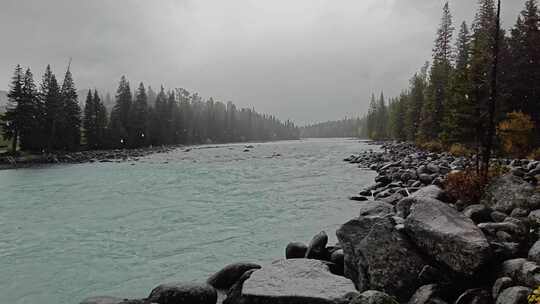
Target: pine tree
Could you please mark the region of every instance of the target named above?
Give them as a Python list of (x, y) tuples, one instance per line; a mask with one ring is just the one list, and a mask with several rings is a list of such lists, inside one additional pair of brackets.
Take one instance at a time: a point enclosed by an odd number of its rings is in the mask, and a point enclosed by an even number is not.
[(509, 42), (511, 60), (510, 75), (510, 102), (511, 106), (506, 109), (508, 112), (513, 111), (521, 111), (531, 116), (536, 126), (536, 134), (537, 144), (540, 144), (540, 14), (536, 0), (527, 0), (524, 9), (519, 16), (515, 26), (511, 31)]
[(78, 102), (78, 98), (70, 67), (68, 67), (62, 85), (61, 94), (63, 109), (62, 129), (60, 131), (62, 141), (64, 149), (70, 151), (78, 150), (80, 148), (81, 128), (81, 110)]
[(4, 138), (12, 141), (12, 151), (16, 153), (19, 137), (23, 123), (22, 120), (19, 105), (23, 103), (23, 74), (21, 66), (17, 64), (10, 86), (10, 90), (7, 96), (9, 100), (7, 110), (4, 116), (3, 133)]
[(93, 97), (91, 90), (89, 90), (87, 95), (84, 109), (83, 124), (84, 130), (84, 134), (86, 141), (87, 147), (91, 149), (96, 149), (98, 146), (97, 121), (97, 106), (95, 103), (94, 95)]
[(373, 139), (376, 137), (377, 113), (378, 105), (374, 94), (372, 94), (370, 101), (370, 103), (367, 116), (367, 134), (368, 138)]
[(148, 108), (146, 90), (144, 85), (141, 81), (136, 93), (135, 100), (132, 105), (130, 111), (130, 118), (128, 126), (129, 138), (130, 145), (133, 147), (140, 147), (145, 145), (147, 141), (148, 115)]
[(425, 93), (427, 82), (427, 75), (428, 63), (426, 63), (419, 73), (416, 73), (413, 77), (410, 82), (409, 96), (407, 104), (406, 117), (405, 126), (407, 135), (407, 139), (411, 141), (416, 141), (419, 131), (420, 124), (421, 120), (422, 109), (424, 108), (425, 98)]
[(475, 133), (474, 126), (474, 116), (475, 112), (474, 105), (469, 95), (471, 91), (469, 74), (470, 74), (469, 64), (470, 62), (470, 42), (471, 38), (467, 24), (464, 21), (461, 25), (455, 48), (456, 49), (455, 68), (451, 75), (448, 88), (448, 99), (445, 108), (442, 128), (443, 128), (441, 139), (446, 143), (473, 143), (474, 139), (471, 135)]
[(385, 101), (384, 94), (383, 95), (382, 91), (379, 99), (377, 103), (376, 126), (376, 134), (375, 138), (378, 139), (386, 139), (387, 137), (387, 131), (388, 113)]
[(95, 117), (96, 135), (97, 139), (96, 143), (98, 148), (104, 148), (107, 143), (107, 128), (108, 122), (107, 109), (105, 105), (101, 100), (98, 94), (97, 90), (94, 90), (93, 103), (96, 112)]
[(113, 147), (126, 147), (128, 143), (128, 135), (130, 112), (132, 101), (132, 96), (130, 86), (125, 76), (122, 76), (117, 91), (116, 98), (116, 102), (111, 112), (110, 124), (111, 138)]
[(40, 89), (41, 98), (44, 105), (45, 111), (44, 110), (46, 124), (45, 125), (45, 131), (47, 142), (47, 149), (49, 152), (55, 149), (61, 149), (59, 137), (57, 130), (61, 128), (62, 120), (63, 103), (59, 86), (55, 76), (52, 72), (50, 65), (47, 65)]
[(427, 92), (427, 98), (422, 108), (420, 130), (421, 140), (425, 141), (437, 139), (441, 131), (441, 125), (443, 120), (444, 106), (448, 97), (447, 89), (452, 69), (451, 61), (452, 53), (451, 43), (454, 29), (452, 22), (452, 18), (449, 7), (448, 2), (443, 6), (443, 14), (440, 26), (437, 32), (437, 37), (435, 41), (435, 46), (433, 50), (433, 62), (431, 66), (430, 77)]
[(43, 122), (44, 124), (43, 108), (39, 98), (39, 95), (30, 69), (28, 68), (25, 73), (23, 81), (23, 93), (22, 102), (18, 104), (18, 109), (20, 121), (20, 141), (21, 149), (41, 152), (45, 147), (45, 143), (43, 133)]

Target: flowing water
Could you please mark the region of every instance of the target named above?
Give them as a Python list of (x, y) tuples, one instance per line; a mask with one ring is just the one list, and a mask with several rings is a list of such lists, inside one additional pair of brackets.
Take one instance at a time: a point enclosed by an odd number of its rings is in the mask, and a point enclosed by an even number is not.
[(266, 262), (283, 256), (285, 247), (290, 240), (308, 242), (313, 235), (324, 229), (335, 243), (335, 229), (342, 223), (356, 215), (356, 203), (346, 198), (374, 180), (375, 173), (342, 162), (342, 158), (372, 147), (356, 140), (338, 139), (309, 139), (311, 140), (256, 143), (250, 152), (244, 152), (244, 144), (193, 147), (188, 153), (178, 149), (168, 153), (152, 155), (133, 162), (48, 166), (36, 168), (0, 171), (0, 303), (21, 304), (75, 304), (85, 297), (97, 295), (110, 295), (133, 298), (146, 296), (158, 283), (181, 281), (202, 281), (228, 263), (241, 261)]

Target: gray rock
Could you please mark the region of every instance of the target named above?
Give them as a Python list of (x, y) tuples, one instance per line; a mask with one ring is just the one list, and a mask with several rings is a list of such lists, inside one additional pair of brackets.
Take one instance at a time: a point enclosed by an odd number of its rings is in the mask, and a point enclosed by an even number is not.
[(474, 204), (476, 205), (471, 205), (467, 207), (463, 210), (463, 214), (468, 217), (476, 223), (478, 223), (487, 222), (491, 220), (491, 209), (487, 208), (485, 205), (481, 204)]
[(240, 294), (229, 294), (225, 303), (274, 304), (290, 303), (305, 304), (315, 303), (320, 304), (333, 304), (333, 300), (341, 298), (351, 292), (356, 292), (353, 283), (346, 278), (330, 273), (328, 265), (324, 261), (305, 259), (291, 259), (287, 260), (279, 260), (267, 265), (263, 265), (262, 269), (253, 271), (241, 286)]
[(152, 290), (147, 300), (148, 303), (170, 304), (187, 303), (210, 304), (215, 304), (217, 301), (217, 292), (213, 287), (207, 284), (185, 283), (173, 283), (171, 284), (163, 284), (158, 286)]
[(368, 197), (360, 195), (354, 195), (348, 198), (351, 200), (356, 201), (367, 201), (369, 200)]
[(304, 258), (308, 249), (308, 248), (304, 243), (298, 242), (292, 242), (287, 245), (285, 255), (287, 259), (300, 258)]
[(531, 293), (531, 289), (526, 287), (520, 286), (514, 286), (516, 287), (511, 287), (504, 290), (500, 293), (496, 300), (496, 304), (522, 304), (527, 303), (527, 296)]
[(512, 259), (504, 261), (500, 266), (499, 273), (499, 277), (509, 277), (513, 279), (517, 278), (521, 269), (523, 265), (527, 260), (523, 258), (514, 258), (516, 259)]
[(500, 222), (504, 221), (505, 218), (509, 216), (508, 215), (502, 212), (498, 211), (493, 211), (490, 215), (492, 220), (495, 222)]
[(228, 289), (234, 285), (246, 271), (253, 269), (260, 269), (261, 267), (260, 265), (252, 263), (236, 263), (228, 265), (208, 278), (207, 283), (217, 289), (224, 290)]
[(536, 209), (536, 210), (531, 211), (528, 216), (529, 221), (532, 225), (539, 226), (540, 224), (540, 209)]
[(473, 289), (469, 289), (462, 293), (455, 302), (455, 304), (492, 304), (492, 300), (490, 292), (488, 290), (480, 288), (477, 288)]
[(327, 258), (328, 254), (326, 250), (326, 246), (328, 241), (328, 237), (326, 233), (326, 232), (323, 231), (314, 236), (309, 245), (305, 257), (309, 259), (316, 259), (323, 260)]
[(483, 233), (471, 220), (447, 205), (437, 200), (429, 199), (417, 199), (415, 204), (411, 205), (411, 212), (405, 221), (405, 226), (407, 233), (419, 248), (421, 248), (425, 253), (448, 266), (457, 273), (468, 275), (474, 274), (490, 257), (491, 253), (489, 244)]
[(513, 280), (509, 277), (501, 277), (496, 280), (492, 288), (492, 300), (496, 300), (501, 291), (512, 286), (513, 284)]
[(396, 192), (387, 197), (381, 199), (381, 201), (389, 204), (394, 205), (402, 199), (404, 198), (404, 195), (398, 192)]
[(397, 304), (397, 301), (392, 297), (385, 293), (379, 291), (373, 290), (370, 290), (363, 292), (358, 296), (353, 299), (350, 303), (351, 304), (392, 304), (396, 303)]
[(443, 201), (446, 201), (446, 193), (439, 187), (435, 185), (431, 185), (419, 189), (419, 190), (412, 194), (411, 197), (420, 198), (431, 198)]
[(434, 178), (429, 174), (423, 173), (424, 174), (420, 174), (419, 177), (420, 182), (421, 182), (426, 185), (430, 185), (432, 182)]
[(510, 216), (515, 218), (526, 217), (529, 213), (529, 211), (525, 209), (521, 208), (518, 207), (518, 208), (513, 209), (510, 215)]
[(517, 282), (523, 285), (531, 287), (537, 287), (540, 283), (540, 267), (535, 262), (527, 261), (523, 263), (521, 268), (518, 273), (517, 278)]
[(439, 303), (436, 301), (441, 301), (439, 297), (440, 292), (439, 288), (437, 284), (429, 284), (420, 287), (416, 291), (410, 299), (409, 298), (408, 304), (426, 304)]
[(528, 197), (532, 195), (534, 191), (534, 187), (520, 178), (510, 174), (506, 174), (493, 180), (487, 188), (482, 201), (485, 205), (497, 211), (508, 213), (512, 212), (513, 209), (520, 207), (530, 210), (528, 202)]
[(540, 240), (538, 241), (536, 241), (530, 249), (528, 253), (528, 259), (539, 264), (540, 264)]
[(405, 218), (410, 214), (410, 210), (411, 206), (415, 203), (416, 198), (414, 197), (405, 197), (397, 203), (395, 207), (396, 213), (396, 215), (400, 217)]
[(361, 203), (359, 212), (360, 216), (386, 215), (390, 214), (394, 214), (393, 208), (394, 209), (393, 205), (390, 204), (385, 202), (377, 201), (368, 201), (370, 202)]
[(389, 215), (385, 217), (362, 217), (350, 221), (341, 226), (336, 233), (339, 240), (343, 247), (345, 258), (345, 275), (354, 282), (358, 290), (363, 291), (373, 289), (382, 291), (396, 297), (400, 301), (405, 301), (409, 298), (419, 285), (418, 276), (422, 269), (426, 264), (420, 255), (409, 241), (407, 236), (395, 229), (395, 223)]

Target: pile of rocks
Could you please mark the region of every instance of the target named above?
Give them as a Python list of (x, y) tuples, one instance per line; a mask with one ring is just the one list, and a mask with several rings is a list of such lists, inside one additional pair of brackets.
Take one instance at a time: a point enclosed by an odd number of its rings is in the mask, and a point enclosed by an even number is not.
[(78, 152), (50, 154), (33, 154), (17, 156), (0, 156), (0, 168), (10, 168), (25, 167), (39, 164), (74, 163), (103, 162), (115, 162), (131, 160), (135, 161), (142, 157), (152, 154), (170, 152), (178, 147), (173, 146), (161, 146), (157, 147), (152, 147), (133, 149), (96, 150), (82, 151)]

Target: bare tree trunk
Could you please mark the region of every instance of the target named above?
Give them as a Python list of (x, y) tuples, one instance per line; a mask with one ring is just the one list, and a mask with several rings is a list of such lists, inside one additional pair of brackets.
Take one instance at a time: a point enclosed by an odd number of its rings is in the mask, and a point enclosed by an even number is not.
[(499, 56), (500, 34), (500, 20), (501, 2), (502, 1), (498, 0), (497, 15), (496, 23), (495, 28), (495, 32), (493, 52), (493, 61), (491, 75), (491, 91), (489, 103), (488, 118), (488, 127), (487, 134), (486, 143), (484, 147), (483, 159), (482, 178), (486, 181), (488, 176), (489, 166), (489, 161), (490, 161), (493, 143), (493, 139), (495, 131), (495, 112), (497, 97), (497, 76)]

